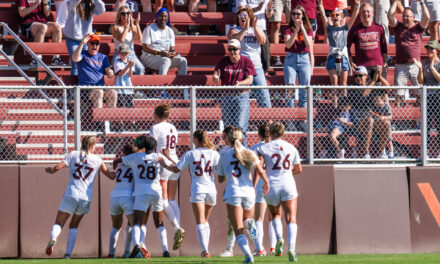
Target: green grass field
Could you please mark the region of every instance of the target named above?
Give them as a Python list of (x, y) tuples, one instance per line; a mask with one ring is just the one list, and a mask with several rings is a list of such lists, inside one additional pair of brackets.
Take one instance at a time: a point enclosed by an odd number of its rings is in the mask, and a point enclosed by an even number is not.
[[(440, 253), (434, 254), (410, 254), (376, 255), (298, 255), (299, 263), (383, 263), (412, 263), (416, 264), (431, 263), (440, 263)], [(162, 263), (166, 264), (185, 263), (241, 263), (244, 258), (240, 256), (229, 258), (212, 257), (209, 259), (202, 259), (199, 257), (174, 257), (170, 259), (165, 259), (161, 257), (154, 257), (151, 259), (93, 259), (72, 259), (70, 260), (56, 259), (0, 259), (0, 263), (14, 264), (17, 263), (79, 263), (91, 264), (112, 263)], [(268, 256), (266, 257), (255, 258), (255, 263), (288, 263), (287, 256), (279, 257)]]

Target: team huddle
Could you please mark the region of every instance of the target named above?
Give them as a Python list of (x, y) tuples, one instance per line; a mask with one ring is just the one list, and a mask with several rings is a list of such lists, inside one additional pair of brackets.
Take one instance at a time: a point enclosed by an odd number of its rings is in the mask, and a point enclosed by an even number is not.
[[(114, 172), (108, 170), (101, 158), (93, 154), (96, 144), (96, 138), (88, 135), (82, 139), (81, 151), (74, 151), (66, 155), (65, 159), (54, 167), (48, 167), (46, 171), (52, 174), (65, 167), (69, 168), (70, 180), (60, 204), (55, 223), (52, 228), (46, 254), (51, 255), (62, 228), (71, 215), (65, 258), (70, 258), (76, 239), (78, 226), (83, 216), (88, 213), (93, 193), (93, 185), (98, 171), (117, 183), (110, 196), (110, 212), (113, 226), (110, 234), (109, 257), (115, 257), (116, 245), (125, 213), (128, 223), (125, 229), (124, 257), (139, 257), (150, 258), (150, 254), (144, 242), (147, 234), (146, 224), (151, 210), (155, 225), (162, 245), (163, 257), (171, 257), (168, 250), (167, 233), (163, 223), (163, 213), (168, 219), (174, 228), (174, 237), (173, 250), (177, 250), (182, 244), (185, 232), (180, 225), (180, 210), (175, 198), (181, 171), (188, 167), (191, 178), (190, 199), (197, 226), (197, 237), (202, 251), (201, 257), (210, 258), (209, 245), (210, 234), (209, 217), (216, 203), (217, 192), (215, 182), (215, 173), (219, 183), (226, 181), (223, 200), (226, 204), (229, 227), (227, 248), (220, 256), (232, 256), (232, 247), (236, 241), (245, 256), (243, 263), (254, 263), (254, 256), (266, 256), (266, 251), (263, 246), (263, 223), (266, 207), (269, 212), (269, 234), (272, 254), (282, 256), (284, 244), (281, 217), (283, 209), (287, 225), (288, 237), (288, 261), (297, 261), (295, 247), (297, 230), (296, 217), (298, 193), (293, 175), (301, 173), (302, 169), (298, 152), (294, 146), (282, 139), (284, 132), (284, 125), (279, 122), (261, 126), (258, 131), (260, 142), (248, 149), (243, 144), (245, 136), (240, 128), (226, 127), (223, 131), (224, 146), (217, 152), (218, 147), (213, 144), (205, 130), (196, 130), (193, 134), (194, 149), (185, 153), (179, 158), (176, 152), (178, 141), (178, 134), (175, 126), (168, 122), (170, 105), (164, 104), (156, 107), (154, 111), (155, 125), (151, 127), (149, 136), (143, 135), (135, 139), (133, 144), (124, 145), (121, 157), (114, 160), (113, 164)], [(245, 233), (254, 241), (256, 250), (252, 254)]]

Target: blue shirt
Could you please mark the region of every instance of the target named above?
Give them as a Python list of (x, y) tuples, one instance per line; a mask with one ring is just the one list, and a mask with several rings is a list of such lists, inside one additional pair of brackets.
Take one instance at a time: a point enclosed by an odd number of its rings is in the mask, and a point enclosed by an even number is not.
[(81, 56), (82, 57), (81, 61), (77, 63), (78, 67), (78, 85), (88, 86), (104, 86), (105, 84), (104, 79), (105, 69), (111, 66), (106, 55), (98, 52), (96, 55), (92, 56), (86, 51), (82, 51)]

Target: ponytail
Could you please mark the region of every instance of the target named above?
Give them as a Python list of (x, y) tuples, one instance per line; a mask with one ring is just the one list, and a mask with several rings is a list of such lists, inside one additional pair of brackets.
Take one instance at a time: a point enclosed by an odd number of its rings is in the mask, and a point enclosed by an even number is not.
[(197, 139), (203, 147), (205, 147), (208, 149), (214, 149), (216, 148), (212, 141), (210, 140), (206, 131), (201, 129), (197, 129), (193, 134), (194, 138), (198, 138)]
[(83, 161), (84, 161), (87, 155), (90, 154), (91, 149), (96, 143), (96, 137), (92, 136), (85, 136), (82, 140), (81, 147), (81, 151), (80, 160)]
[(270, 141), (270, 137), (269, 126), (267, 125), (261, 125), (258, 129), (258, 133), (259, 137), (265, 141), (266, 143)]
[(258, 158), (254, 152), (246, 149), (243, 147), (242, 142), (244, 138), (243, 133), (240, 128), (233, 128), (229, 133), (228, 135), (228, 139), (234, 149), (235, 154), (236, 158), (240, 161), (241, 165), (245, 167), (246, 169), (250, 171), (254, 165), (258, 162)]

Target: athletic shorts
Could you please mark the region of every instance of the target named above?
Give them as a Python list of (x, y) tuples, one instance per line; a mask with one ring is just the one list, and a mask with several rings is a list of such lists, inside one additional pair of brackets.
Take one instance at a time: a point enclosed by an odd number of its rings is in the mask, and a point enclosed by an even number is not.
[(162, 195), (143, 194), (141, 195), (135, 196), (133, 208), (133, 210), (137, 210), (146, 212), (150, 206), (154, 212), (158, 212), (163, 210), (163, 200)]
[(269, 191), (265, 197), (266, 201), (266, 203), (270, 205), (275, 206), (279, 205), (281, 201), (288, 201), (297, 198), (298, 196), (296, 185), (297, 184), (293, 184), (293, 186), (289, 185), (273, 186), (270, 187)]
[(83, 200), (71, 197), (63, 197), (61, 201), (58, 209), (59, 211), (67, 213), (71, 215), (75, 214), (78, 215), (83, 215), (88, 214), (90, 206), (90, 201)]
[(128, 215), (133, 214), (133, 209), (134, 199), (133, 197), (123, 196), (120, 196), (116, 197), (110, 197), (110, 211), (111, 215), (119, 215), (123, 214)]
[(203, 203), (207, 204), (211, 206), (215, 206), (216, 204), (216, 200), (217, 194), (215, 193), (198, 193), (194, 194), (191, 194), (190, 199), (190, 203)]
[(288, 24), (291, 16), (290, 11), (291, 13), (291, 1), (289, 0), (273, 0), (273, 4), (272, 8), (274, 12), (270, 20), (272, 22), (281, 22), (282, 20), (282, 14), (285, 13), (286, 21)]
[[(326, 64), (326, 70), (329, 70), (336, 69), (336, 56), (335, 56), (331, 55), (333, 56), (328, 56)], [(341, 70), (346, 71), (348, 71), (350, 68), (348, 60), (346, 57), (347, 56), (342, 56), (341, 59)]]
[(243, 209), (247, 210), (251, 210), (255, 203), (255, 197), (232, 197), (225, 199), (225, 203), (230, 205), (233, 206), (239, 206), (243, 207)]
[[(161, 174), (160, 179), (163, 180), (167, 181), (172, 180), (176, 181), (178, 180), (180, 176), (180, 172), (176, 173), (173, 172), (166, 169), (163, 169)], [(165, 161), (167, 165), (171, 165), (172, 163), (166, 159), (165, 160)]]

